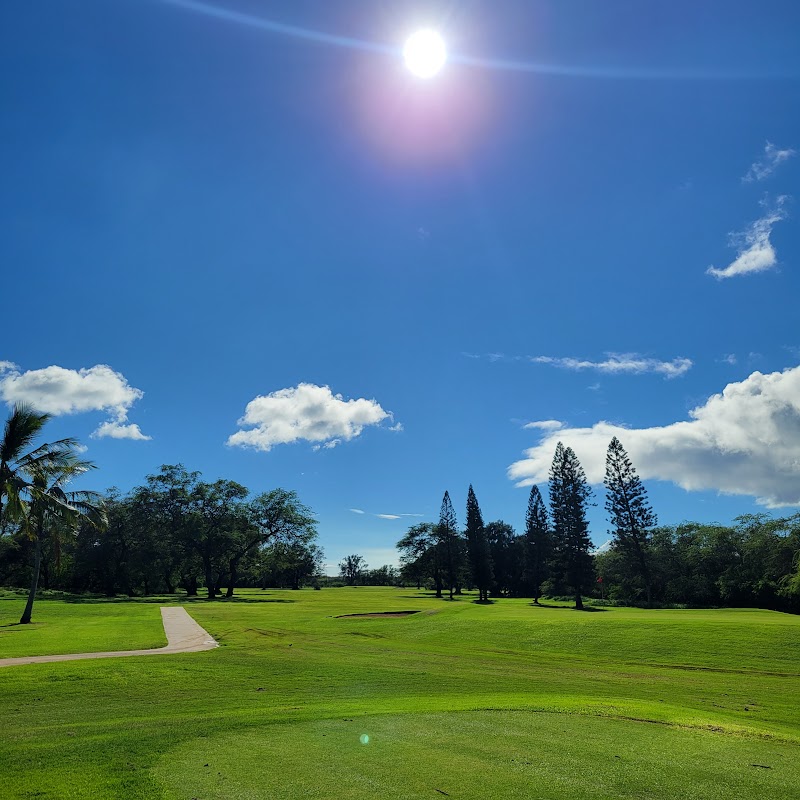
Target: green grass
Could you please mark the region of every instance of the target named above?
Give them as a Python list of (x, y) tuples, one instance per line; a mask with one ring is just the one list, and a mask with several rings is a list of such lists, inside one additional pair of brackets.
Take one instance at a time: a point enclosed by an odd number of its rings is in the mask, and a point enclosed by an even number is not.
[(34, 605), (33, 622), (27, 625), (19, 625), (19, 619), (25, 606), (26, 599), (24, 595), (5, 593), (0, 596), (0, 658), (24, 656), (155, 648), (163, 646), (167, 643), (158, 606), (130, 603), (95, 602), (91, 603), (37, 600)]
[[(800, 798), (800, 617), (754, 610), (652, 611), (618, 608), (583, 614), (566, 608), (534, 608), (525, 600), (506, 600), (484, 607), (466, 597), (452, 604), (412, 590), (359, 588), (293, 592), (242, 592), (238, 602), (190, 603), (189, 612), (223, 644), (218, 650), (194, 654), (35, 665), (1, 669), (0, 796), (11, 798), (285, 798), (450, 797), (621, 798)], [(41, 623), (55, 642), (65, 638), (52, 627), (102, 619), (95, 632), (117, 615), (118, 625), (136, 625), (147, 618), (161, 629), (158, 605), (137, 603), (85, 604), (50, 601), (42, 606)], [(335, 619), (338, 614), (412, 609), (424, 612), (403, 618)], [(41, 646), (35, 630), (14, 633), (18, 655)], [(0, 601), (0, 626), (10, 614)]]

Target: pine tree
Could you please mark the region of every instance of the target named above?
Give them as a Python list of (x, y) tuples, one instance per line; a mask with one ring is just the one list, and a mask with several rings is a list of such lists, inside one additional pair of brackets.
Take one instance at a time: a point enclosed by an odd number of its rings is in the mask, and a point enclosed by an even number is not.
[(527, 581), (532, 590), (534, 601), (538, 605), (541, 594), (541, 585), (547, 577), (548, 569), (548, 563), (552, 550), (552, 544), (547, 511), (539, 489), (535, 484), (531, 489), (526, 516), (525, 546), (526, 562), (526, 575)]
[(458, 526), (457, 520), (448, 491), (445, 491), (440, 510), (440, 518), (437, 532), (443, 556), (444, 576), (448, 584), (450, 599), (452, 600), (455, 587), (458, 581), (458, 576), (460, 560), (460, 548)]
[(633, 561), (645, 586), (648, 606), (651, 602), (651, 577), (647, 554), (651, 531), (657, 524), (657, 518), (649, 503), (646, 491), (624, 448), (617, 438), (613, 437), (608, 447), (604, 484), (607, 492), (605, 506), (613, 529), (611, 533), (616, 547)]
[(591, 490), (588, 485), (584, 471), (572, 449), (558, 442), (551, 467), (549, 486), (554, 545), (553, 566), (575, 594), (575, 609), (583, 609), (582, 597), (591, 578), (593, 569), (592, 558), (589, 552), (591, 545), (586, 517), (586, 507), (591, 497)]
[(489, 590), (492, 580), (492, 565), (489, 551), (489, 547), (481, 511), (472, 486), (470, 484), (468, 492), (466, 511), (466, 533), (469, 561), (473, 580), (479, 591), (479, 601), (488, 601)]

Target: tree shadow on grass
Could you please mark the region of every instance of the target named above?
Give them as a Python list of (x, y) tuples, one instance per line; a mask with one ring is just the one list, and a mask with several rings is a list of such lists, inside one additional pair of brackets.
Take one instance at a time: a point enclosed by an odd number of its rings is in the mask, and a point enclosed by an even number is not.
[(489, 600), (473, 600), (471, 601), (473, 604), (485, 606), (494, 605), (496, 601), (491, 599)]
[(572, 610), (586, 612), (605, 612), (610, 609), (600, 608), (592, 606), (585, 606), (581, 609), (577, 609), (572, 605), (565, 604), (560, 605), (541, 603), (537, 604), (537, 603), (532, 602), (528, 604), (530, 608), (552, 609)]
[(41, 598), (45, 599), (59, 599), (71, 604), (104, 604), (127, 603), (156, 604), (160, 605), (174, 603), (183, 604), (206, 603), (210, 602), (217, 603), (241, 603), (245, 604), (286, 603), (295, 603), (295, 600), (280, 598), (248, 598), (235, 596), (230, 598), (220, 597), (212, 599), (203, 596), (189, 597), (182, 595), (169, 595), (138, 597), (121, 596), (117, 597), (87, 596), (71, 595), (58, 598)]

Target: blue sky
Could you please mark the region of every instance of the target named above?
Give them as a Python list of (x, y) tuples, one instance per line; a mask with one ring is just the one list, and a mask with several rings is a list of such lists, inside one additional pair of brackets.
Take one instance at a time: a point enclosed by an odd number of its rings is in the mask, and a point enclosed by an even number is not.
[[(522, 525), (529, 481), (540, 481), (557, 439), (573, 445), (591, 478), (601, 473), (606, 441), (616, 432), (644, 475), (661, 521), (714, 520), (800, 502), (800, 358), (797, 208), (800, 138), (800, 9), (795, 2), (515, 2), (266, 2), (220, 0), (212, 6), (165, 0), (70, 0), (46, 5), (10, 0), (1, 10), (0, 255), (6, 274), (0, 395), (7, 402), (26, 398), (55, 413), (49, 436), (78, 435), (100, 469), (90, 477), (95, 486), (130, 488), (163, 463), (181, 462), (207, 476), (237, 479), (255, 491), (292, 487), (316, 513), (329, 562), (359, 551), (373, 567), (394, 558), (391, 547), (411, 522), (435, 518), (445, 488), (462, 514), (471, 481), (486, 517)], [(441, 75), (424, 82), (406, 71), (400, 53), (405, 36), (424, 26), (440, 30), (452, 55)], [(591, 529), (597, 544), (608, 538), (599, 491)]]

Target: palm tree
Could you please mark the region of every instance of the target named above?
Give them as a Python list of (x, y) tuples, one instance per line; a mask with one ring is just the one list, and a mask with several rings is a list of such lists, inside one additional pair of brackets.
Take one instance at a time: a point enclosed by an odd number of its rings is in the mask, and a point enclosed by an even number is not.
[[(0, 526), (0, 532), (4, 532), (6, 521), (21, 521), (25, 514), (25, 497), (31, 485), (30, 479), (32, 472), (41, 467), (58, 464), (73, 451), (77, 444), (76, 439), (63, 439), (56, 442), (42, 445), (29, 452), (26, 452), (35, 440), (51, 415), (36, 412), (27, 404), (16, 404), (6, 422), (3, 436), (0, 442)], [(5, 519), (3, 515), (3, 502), (5, 498)]]
[(57, 458), (26, 463), (25, 468), (32, 479), (26, 488), (28, 496), (27, 511), (23, 521), (23, 528), (34, 543), (34, 563), (30, 589), (25, 610), (20, 620), (20, 624), (30, 623), (40, 573), (43, 539), (48, 536), (57, 537), (66, 529), (72, 533), (82, 518), (97, 527), (103, 527), (107, 524), (102, 496), (98, 493), (86, 490), (69, 492), (65, 488), (73, 479), (95, 468), (94, 463), (77, 458), (73, 447), (68, 448), (61, 445)]

